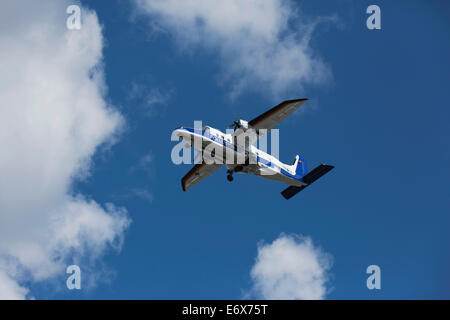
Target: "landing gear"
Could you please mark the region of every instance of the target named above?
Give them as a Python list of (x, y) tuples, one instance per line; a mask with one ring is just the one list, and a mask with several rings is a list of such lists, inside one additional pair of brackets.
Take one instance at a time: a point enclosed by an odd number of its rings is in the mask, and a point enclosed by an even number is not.
[(228, 173), (227, 178), (228, 181), (231, 182), (233, 181), (233, 177), (232, 175), (233, 171), (232, 170), (228, 170), (227, 173)]

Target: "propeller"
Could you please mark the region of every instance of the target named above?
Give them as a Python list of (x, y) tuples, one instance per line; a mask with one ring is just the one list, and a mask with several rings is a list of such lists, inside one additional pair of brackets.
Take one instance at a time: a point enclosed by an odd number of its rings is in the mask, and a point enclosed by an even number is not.
[(227, 127), (227, 128), (231, 129), (232, 128), (236, 130), (236, 128), (240, 128), (242, 127), (240, 123), (238, 122), (240, 121), (234, 121), (232, 124)]

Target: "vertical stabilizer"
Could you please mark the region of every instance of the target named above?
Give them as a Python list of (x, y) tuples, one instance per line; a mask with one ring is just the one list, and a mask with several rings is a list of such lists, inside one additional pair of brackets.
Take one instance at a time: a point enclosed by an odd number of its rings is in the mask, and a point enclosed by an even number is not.
[(291, 167), (292, 173), (293, 171), (295, 175), (297, 168), (299, 161), (300, 158), (299, 155), (296, 155), (293, 165)]
[(293, 164), (290, 167), (291, 171), (295, 174), (297, 174), (303, 176), (306, 174), (307, 174), (307, 169), (305, 160), (298, 155), (297, 155), (295, 159)]

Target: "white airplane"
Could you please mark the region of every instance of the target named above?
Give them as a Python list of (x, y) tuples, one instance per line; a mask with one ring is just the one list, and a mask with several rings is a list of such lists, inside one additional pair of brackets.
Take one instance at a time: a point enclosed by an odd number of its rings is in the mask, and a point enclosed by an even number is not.
[(305, 161), (297, 155), (292, 165), (284, 164), (276, 158), (257, 148), (253, 144), (261, 137), (301, 106), (308, 99), (297, 99), (283, 102), (248, 122), (244, 120), (235, 121), (229, 128), (234, 128), (234, 133), (228, 134), (208, 126), (197, 128), (180, 127), (174, 130), (174, 134), (186, 142), (186, 147), (193, 147), (202, 157), (201, 162), (195, 165), (181, 180), (183, 192), (187, 190), (205, 178), (225, 164), (227, 168), (227, 181), (233, 181), (233, 173), (244, 173), (257, 175), (267, 179), (285, 182), (289, 187), (281, 192), (284, 198), (289, 199), (335, 167), (323, 164), (308, 172)]

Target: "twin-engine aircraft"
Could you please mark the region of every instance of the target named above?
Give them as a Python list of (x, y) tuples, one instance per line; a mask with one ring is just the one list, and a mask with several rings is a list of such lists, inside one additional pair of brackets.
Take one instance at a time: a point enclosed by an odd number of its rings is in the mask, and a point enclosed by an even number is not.
[(174, 130), (174, 134), (186, 142), (186, 147), (193, 147), (202, 157), (201, 162), (197, 164), (182, 178), (181, 183), (184, 192), (224, 165), (227, 167), (227, 181), (233, 181), (233, 173), (244, 173), (257, 175), (267, 179), (281, 181), (290, 186), (281, 192), (284, 199), (289, 199), (334, 168), (330, 165), (321, 164), (311, 171), (307, 170), (305, 161), (297, 155), (292, 165), (284, 164), (274, 157), (254, 146), (255, 142), (301, 106), (308, 99), (296, 99), (283, 102), (248, 122), (243, 120), (236, 121), (229, 127), (234, 129), (233, 133), (225, 133), (211, 127), (196, 128), (180, 127)]

